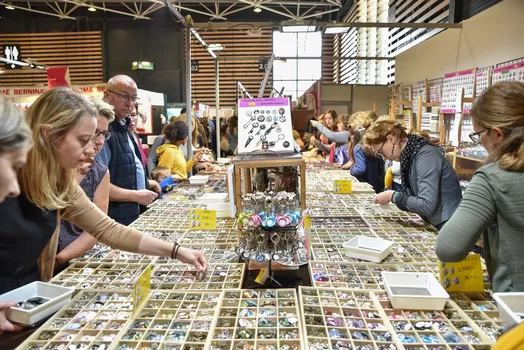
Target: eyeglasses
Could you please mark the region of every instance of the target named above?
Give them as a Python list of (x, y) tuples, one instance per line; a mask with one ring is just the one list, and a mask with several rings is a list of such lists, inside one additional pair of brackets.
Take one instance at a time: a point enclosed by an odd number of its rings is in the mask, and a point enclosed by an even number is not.
[(108, 131), (101, 131), (97, 129), (96, 130), (93, 136), (92, 141), (94, 141), (98, 139), (102, 134), (106, 142), (110, 138), (112, 134)]
[(386, 139), (381, 146), (377, 152), (377, 154), (382, 155), (380, 156), (384, 157), (382, 153), (382, 150), (384, 146), (387, 141), (387, 139)]
[(481, 134), (487, 131), (488, 131), (488, 129), (484, 129), (484, 130), (478, 132), (474, 132), (469, 134), (469, 137), (475, 144), (479, 144), (480, 142), (480, 138)]
[(114, 94), (121, 99), (128, 101), (134, 102), (133, 103), (138, 101), (139, 99), (139, 97), (137, 96), (129, 96), (128, 94), (124, 94), (112, 91), (113, 90), (105, 90), (107, 91)]

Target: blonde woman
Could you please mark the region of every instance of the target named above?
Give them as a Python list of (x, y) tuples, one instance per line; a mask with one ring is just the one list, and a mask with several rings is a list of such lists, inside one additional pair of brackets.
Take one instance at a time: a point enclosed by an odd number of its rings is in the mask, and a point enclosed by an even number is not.
[(38, 98), (28, 111), (28, 123), (33, 133), (34, 147), (28, 152), (26, 165), (21, 168), (19, 175), (22, 192), (17, 198), (9, 198), (0, 204), (0, 214), (2, 221), (0, 228), (0, 294), (37, 280), (49, 280), (53, 273), (58, 240), (57, 222), (61, 219), (69, 221), (102, 242), (113, 248), (131, 252), (176, 258), (183, 262), (192, 264), (200, 271), (206, 269), (207, 264), (202, 253), (144, 235), (137, 230), (118, 224), (107, 216), (89, 200), (76, 181), (74, 175), (75, 169), (94, 155), (93, 141), (97, 125), (97, 110), (85, 97), (67, 88), (56, 88), (46, 92)]
[[(27, 154), (32, 145), (31, 132), (23, 117), (22, 112), (18, 111), (14, 105), (7, 100), (4, 96), (0, 94), (0, 134), (0, 205), (7, 198), (12, 198), (17, 197), (20, 193), (20, 187), (18, 181), (17, 174), (26, 161)], [(0, 334), (5, 331), (19, 331), (21, 328), (10, 323), (6, 318), (3, 310), (16, 305), (16, 301), (10, 302), (0, 302)], [(12, 237), (11, 244), (16, 244), (16, 237)], [(0, 249), (3, 251), (9, 248), (2, 245)], [(2, 227), (5, 213), (2, 217)]]
[(524, 84), (519, 82), (504, 82), (492, 86), (479, 96), (470, 111), (474, 132), (469, 135), (473, 142), (483, 144), (489, 155), (487, 163), (477, 170), (467, 188), (462, 201), (453, 215), (440, 231), (436, 246), (436, 254), (442, 262), (455, 262), (465, 258), (479, 239), (483, 238), (486, 263), (494, 292), (524, 292), (524, 236), (523, 232), (524, 224)]
[[(76, 179), (82, 189), (91, 201), (100, 209), (107, 214), (109, 202), (110, 182), (108, 168), (98, 160), (93, 157), (89, 161), (78, 167), (75, 176)], [(59, 267), (63, 266), (72, 259), (79, 257), (93, 247), (97, 241), (94, 237), (67, 221), (63, 220), (60, 223), (60, 230), (57, 254), (55, 261), (55, 270)], [(115, 119), (113, 107), (102, 100), (94, 100), (93, 103), (98, 113), (96, 130), (93, 139), (93, 147), (96, 156), (104, 146), (106, 140), (110, 138), (111, 134), (108, 130), (109, 123)]]

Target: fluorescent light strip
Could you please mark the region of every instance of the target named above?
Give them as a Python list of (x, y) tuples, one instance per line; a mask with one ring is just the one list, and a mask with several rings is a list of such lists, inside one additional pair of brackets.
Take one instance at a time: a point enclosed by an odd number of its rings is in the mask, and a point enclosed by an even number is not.
[(317, 28), (316, 26), (300, 25), (295, 25), (293, 26), (284, 26), (280, 29), (282, 29), (282, 32), (315, 32)]
[(350, 27), (327, 27), (324, 33), (327, 34), (339, 34), (348, 32), (350, 29)]
[(206, 42), (205, 42), (194, 28), (189, 29), (194, 36), (201, 44), (203, 46), (206, 48), (207, 46)]
[(207, 49), (207, 50), (214, 60), (215, 58), (216, 60), (217, 56), (212, 49), (208, 48)]

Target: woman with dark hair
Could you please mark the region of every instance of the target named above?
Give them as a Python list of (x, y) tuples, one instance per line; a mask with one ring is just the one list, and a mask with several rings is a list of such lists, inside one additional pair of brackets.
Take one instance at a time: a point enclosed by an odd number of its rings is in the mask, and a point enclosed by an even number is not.
[(160, 146), (156, 151), (159, 159), (158, 166), (164, 167), (171, 169), (171, 173), (179, 175), (183, 179), (187, 179), (187, 175), (188, 173), (198, 161), (200, 161), (204, 153), (201, 151), (195, 154), (192, 160), (186, 161), (183, 153), (179, 147), (187, 142), (189, 134), (189, 130), (186, 124), (181, 121), (176, 121), (173, 123), (169, 124), (164, 128), (163, 133), (165, 135), (166, 143)]

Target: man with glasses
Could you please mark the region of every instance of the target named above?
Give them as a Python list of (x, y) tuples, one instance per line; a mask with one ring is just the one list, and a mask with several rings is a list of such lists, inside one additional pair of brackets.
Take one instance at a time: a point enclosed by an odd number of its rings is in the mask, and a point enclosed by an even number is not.
[(137, 219), (140, 213), (139, 204), (144, 206), (148, 205), (157, 197), (157, 193), (148, 190), (149, 187), (157, 187), (156, 183), (147, 179), (147, 175), (140, 158), (140, 153), (137, 144), (128, 130), (128, 126), (131, 121), (130, 117), (138, 99), (138, 89), (134, 80), (127, 75), (117, 75), (110, 79), (104, 92), (104, 100), (113, 106), (116, 119), (108, 125), (111, 136), (98, 156), (99, 160), (109, 168), (111, 185), (110, 190), (108, 215), (116, 221), (122, 224), (127, 225)]

